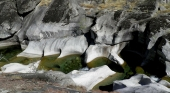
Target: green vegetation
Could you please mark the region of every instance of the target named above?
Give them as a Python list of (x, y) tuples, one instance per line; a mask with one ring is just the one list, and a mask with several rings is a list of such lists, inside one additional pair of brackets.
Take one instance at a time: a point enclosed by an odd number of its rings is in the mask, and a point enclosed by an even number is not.
[(0, 49), (0, 62), (8, 62), (10, 59), (11, 58), (15, 56), (21, 52), (23, 51), (21, 50), (20, 46), (10, 46), (12, 47), (8, 47), (6, 48)]
[(10, 63), (20, 63), (26, 65), (28, 65), (30, 63), (35, 62), (41, 59), (39, 58), (34, 58), (20, 57), (15, 57), (17, 56), (14, 57), (10, 59)]
[(59, 70), (59, 68), (58, 64), (54, 61), (58, 58), (59, 54), (55, 54), (57, 55), (51, 55), (42, 57), (40, 64), (38, 68), (38, 70)]
[(18, 54), (22, 51), (20, 47), (21, 46), (16, 45), (14, 46), (7, 47), (5, 48), (1, 48), (0, 51), (0, 67), (5, 66), (3, 65), (7, 64), (11, 62), (10, 59)]
[(39, 58), (31, 58), (21, 57), (17, 57), (18, 54), (22, 52), (22, 50), (20, 46), (19, 45), (17, 46), (12, 46), (4, 48), (1, 48), (0, 51), (0, 67), (1, 67), (7, 64), (12, 63), (20, 63), (26, 65), (28, 65), (30, 63), (35, 62), (41, 59)]
[(60, 58), (57, 57), (60, 55), (49, 55), (51, 56), (46, 56), (42, 57), (40, 64), (38, 68), (40, 70), (48, 70), (61, 71), (65, 73), (68, 73), (73, 70), (77, 70), (81, 68), (82, 67), (81, 62), (81, 60), (80, 55), (70, 55)]
[(81, 68), (82, 68), (81, 59), (80, 55), (75, 55), (77, 54), (73, 55), (69, 55), (61, 58), (59, 58), (55, 61), (59, 66), (61, 71), (65, 73), (68, 73), (73, 70), (77, 70)]

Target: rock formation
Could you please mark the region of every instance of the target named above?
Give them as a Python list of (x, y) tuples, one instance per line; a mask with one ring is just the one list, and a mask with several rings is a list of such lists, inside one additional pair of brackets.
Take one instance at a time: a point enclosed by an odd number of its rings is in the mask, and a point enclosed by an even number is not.
[[(96, 89), (102, 86), (108, 85), (113, 83), (114, 85), (112, 90), (118, 89), (117, 91), (122, 93), (138, 91), (142, 93), (144, 88), (148, 87), (147, 91), (160, 92), (169, 92), (168, 85), (168, 80), (170, 77), (170, 46), (169, 42), (170, 40), (169, 36), (170, 30), (170, 4), (169, 0), (33, 0), (0, 0), (0, 60), (1, 72), (5, 73), (10, 72), (30, 73), (38, 74), (39, 71), (43, 71), (48, 73), (49, 70), (54, 70), (61, 71), (68, 75), (73, 81), (77, 85), (85, 87), (87, 90)], [(142, 85), (135, 81), (132, 76), (139, 73), (142, 73), (151, 76), (155, 76), (159, 80), (167, 78), (167, 83), (162, 81), (162, 85), (152, 80), (148, 77), (144, 75), (136, 80), (141, 81), (148, 84)], [(153, 90), (159, 86), (164, 89)], [(82, 68), (89, 68), (85, 71), (82, 71)], [(115, 80), (122, 80), (115, 84)], [(123, 80), (121, 79), (131, 78), (128, 80)], [(142, 78), (147, 77), (146, 80)]]

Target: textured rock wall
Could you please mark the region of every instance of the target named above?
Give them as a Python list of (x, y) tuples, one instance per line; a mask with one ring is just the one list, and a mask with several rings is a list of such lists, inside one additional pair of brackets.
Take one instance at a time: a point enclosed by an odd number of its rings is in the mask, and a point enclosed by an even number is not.
[[(120, 79), (127, 78), (137, 73), (139, 67), (143, 70), (145, 74), (154, 75), (160, 79), (165, 76), (169, 78), (169, 63), (170, 59), (169, 50), (170, 17), (170, 5), (169, 1), (163, 2), (163, 0), (61, 0), (10, 0), (0, 0), (0, 49), (3, 50), (6, 46), (10, 47), (13, 45), (19, 45), (23, 51), (10, 57), (4, 56), (6, 52), (3, 52), (0, 56), (0, 61), (4, 66), (2, 70), (10, 72), (14, 71), (19, 72), (25, 72), (23, 71), (9, 69), (17, 67), (15, 66), (4, 65), (10, 63), (28, 63), (23, 65), (20, 64), (21, 67), (29, 67), (28, 62), (30, 64), (38, 60), (40, 65), (36, 67), (39, 70), (59, 70), (68, 73), (74, 70), (78, 70), (83, 67), (86, 67), (88, 71), (81, 76), (86, 75), (92, 72), (91, 69), (98, 67), (108, 71), (99, 73), (105, 73), (105, 77), (101, 79), (95, 78), (93, 79), (99, 82), (88, 81), (86, 85), (80, 84), (79, 80), (75, 81), (77, 77), (82, 75), (73, 75), (73, 81), (78, 84), (84, 86), (89, 90), (99, 83), (105, 85), (111, 84), (113, 82), (101, 83), (110, 76), (109, 70), (114, 70), (112, 75)], [(92, 87), (87, 85), (93, 83)], [(104, 64), (106, 68), (101, 68)], [(115, 80), (114, 77), (110, 80)], [(8, 62), (4, 61), (5, 58)]]

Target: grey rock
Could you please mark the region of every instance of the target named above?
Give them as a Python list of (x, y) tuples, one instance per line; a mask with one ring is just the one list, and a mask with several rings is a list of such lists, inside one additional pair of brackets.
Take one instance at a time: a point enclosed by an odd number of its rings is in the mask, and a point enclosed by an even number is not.
[(22, 25), (22, 18), (18, 15), (17, 10), (15, 3), (15, 0), (1, 0), (0, 3), (0, 17), (1, 15), (0, 20), (0, 38), (3, 39), (12, 37), (15, 33), (19, 31)]
[[(86, 53), (86, 57), (85, 62), (88, 63), (95, 59), (95, 58), (102, 57), (110, 58), (110, 60), (114, 62), (122, 65), (124, 62), (124, 60), (120, 57), (118, 55), (123, 48), (124, 48), (127, 43), (123, 42), (125, 43), (121, 43), (113, 46), (102, 44), (90, 45), (87, 50)], [(112, 56), (112, 59), (109, 57)]]
[(113, 90), (114, 90), (121, 93), (168, 93), (170, 92), (170, 88), (169, 90), (165, 85), (164, 87), (165, 83), (160, 84), (162, 83), (161, 82), (159, 83), (154, 82), (156, 81), (151, 80), (151, 78), (147, 76), (142, 74), (137, 74), (139, 75), (136, 75), (132, 77), (129, 79), (117, 81), (114, 81), (113, 86)]
[(40, 79), (52, 82), (58, 82), (56, 83), (64, 87), (71, 86), (75, 86), (75, 84), (73, 80), (67, 75), (62, 72), (58, 71), (46, 71), (48, 72), (40, 73), (27, 73), (21, 74), (23, 73), (15, 74), (11, 75), (11, 78), (13, 76), (22, 77), (24, 79)]
[(164, 86), (163, 86), (159, 84), (151, 84), (142, 86), (134, 87), (129, 87), (121, 89), (116, 90), (117, 92), (124, 93), (169, 93), (170, 92), (169, 89)]
[[(66, 1), (54, 0), (50, 0), (52, 1), (47, 3), (49, 4), (43, 4), (43, 2), (40, 2), (36, 7), (33, 12), (28, 15), (24, 18), (24, 22), (22, 27), (19, 33), (17, 34), (19, 38), (19, 40), (22, 44), (22, 41), (27, 39), (30, 41), (43, 39), (54, 38), (59, 38), (73, 36), (78, 36), (88, 32), (92, 23), (92, 19), (85, 16), (85, 15), (78, 12), (78, 15), (73, 17), (70, 17), (71, 14), (73, 14), (73, 9), (72, 2), (74, 1), (64, 0)], [(69, 5), (70, 2), (70, 7)]]
[(170, 83), (169, 82), (165, 80), (162, 80), (158, 82), (158, 83), (167, 87), (170, 88)]
[(22, 14), (32, 11), (34, 8), (35, 10), (36, 5), (42, 0), (16, 0), (17, 9), (20, 14)]

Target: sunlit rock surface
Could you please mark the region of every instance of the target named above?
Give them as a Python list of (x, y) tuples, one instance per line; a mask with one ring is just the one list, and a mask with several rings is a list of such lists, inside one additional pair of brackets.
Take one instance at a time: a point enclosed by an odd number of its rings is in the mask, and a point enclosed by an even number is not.
[[(125, 47), (126, 43), (120, 43), (122, 44), (118, 44), (113, 46), (102, 44), (90, 45), (86, 52), (86, 62), (87, 64), (94, 63), (95, 61), (93, 61), (97, 58), (103, 57), (105, 58), (103, 59), (107, 58), (111, 61), (112, 61), (121, 65), (125, 62), (124, 61), (119, 55), (120, 51)], [(97, 63), (95, 64), (100, 64), (98, 63), (96, 62)], [(106, 60), (102, 60), (104, 61)]]
[[(169, 0), (61, 0), (6, 0), (1, 0), (0, 3), (0, 57), (0, 66), (2, 67), (2, 71), (7, 72), (19, 72), (23, 73), (34, 72), (41, 70), (45, 71), (52, 70), (61, 71), (65, 73), (69, 73), (70, 76), (77, 85), (84, 86), (87, 90), (98, 89), (102, 86), (110, 84), (114, 81), (121, 87), (127, 87), (124, 89), (119, 89), (120, 92), (138, 92), (153, 91), (154, 93), (159, 92), (165, 92), (169, 91), (163, 85), (168, 86), (167, 82), (162, 81), (160, 85), (162, 89), (158, 88), (159, 84), (154, 82), (149, 78), (143, 75), (136, 79), (132, 77), (137, 73), (149, 74), (155, 76), (158, 81), (164, 77), (169, 78), (170, 69), (169, 68), (170, 64), (169, 47), (170, 13)], [(32, 66), (36, 61), (40, 61), (33, 70)], [(126, 79), (130, 77), (130, 80), (123, 80), (119, 82), (114, 80)], [(20, 45), (20, 48), (11, 48), (15, 45)], [(82, 68), (87, 68), (86, 71), (82, 71)], [(148, 83), (142, 86), (141, 82)], [(153, 89), (155, 88), (159, 89), (158, 91)], [(149, 88), (145, 90), (142, 88)]]
[(169, 89), (161, 84), (154, 82), (156, 81), (151, 80), (151, 78), (147, 76), (142, 74), (137, 74), (139, 75), (134, 76), (129, 79), (120, 81), (114, 81), (113, 86), (113, 90), (115, 90), (122, 93), (127, 93), (131, 92), (132, 93), (132, 92), (137, 93), (148, 93), (152, 92), (157, 93), (163, 92), (166, 93), (170, 92), (170, 89)]
[(80, 86), (84, 86), (87, 90), (91, 90), (95, 85), (111, 75), (115, 74), (117, 72), (112, 71), (108, 66), (104, 65), (105, 66), (90, 69), (89, 71), (79, 71), (75, 70), (73, 71), (68, 74), (73, 80), (76, 84)]
[(1, 72), (4, 73), (11, 73), (15, 72), (22, 73), (35, 73), (39, 64), (40, 61), (32, 63), (31, 63), (27, 65), (23, 65), (19, 63), (12, 63), (5, 65), (2, 67), (1, 68)]
[(73, 54), (83, 54), (87, 48), (88, 46), (88, 44), (85, 37), (83, 36), (80, 36), (76, 37), (72, 37), (58, 38), (60, 39), (55, 38), (47, 39), (43, 39), (39, 41), (31, 41), (28, 46), (23, 52), (16, 56), (34, 57), (38, 57), (50, 55), (56, 54), (60, 54), (59, 58), (60, 57), (62, 57)]

